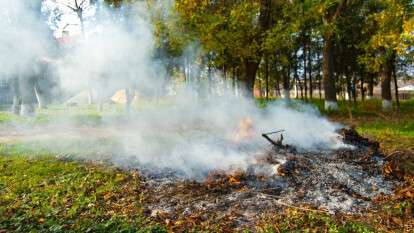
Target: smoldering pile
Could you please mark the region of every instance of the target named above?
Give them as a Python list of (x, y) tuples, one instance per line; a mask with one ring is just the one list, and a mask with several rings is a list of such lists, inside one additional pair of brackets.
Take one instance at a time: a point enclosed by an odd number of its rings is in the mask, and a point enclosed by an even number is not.
[(221, 171), (211, 171), (203, 181), (194, 181), (177, 178), (172, 171), (158, 171), (152, 174), (150, 169), (143, 172), (145, 196), (145, 213), (158, 220), (170, 222), (180, 222), (185, 219), (197, 222), (207, 222), (213, 219), (225, 219), (235, 227), (252, 225), (256, 217), (266, 213), (278, 211), (288, 206), (295, 206), (308, 205), (326, 212), (356, 213), (361, 212), (370, 207), (372, 199), (377, 196), (391, 193), (395, 182), (382, 177), (382, 169), (384, 162), (384, 158), (378, 150), (379, 144), (362, 137), (354, 129), (342, 129), (340, 133), (343, 141), (353, 147), (327, 151), (311, 152), (298, 150), (291, 146), (284, 145), (274, 146), (261, 155), (256, 155), (255, 160), (246, 170)]

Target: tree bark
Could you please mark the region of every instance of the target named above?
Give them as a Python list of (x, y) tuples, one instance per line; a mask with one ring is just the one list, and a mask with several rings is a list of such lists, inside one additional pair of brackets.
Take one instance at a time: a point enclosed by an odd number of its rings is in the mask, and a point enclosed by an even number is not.
[(284, 98), (288, 100), (290, 100), (290, 76), (291, 70), (291, 66), (290, 64), (287, 68), (286, 73), (284, 77), (283, 84), (284, 94)]
[(304, 34), (303, 35), (303, 66), (304, 70), (303, 74), (304, 82), (304, 96), (306, 100), (308, 96), (307, 94), (308, 92), (307, 83), (307, 49), (306, 42)]
[(208, 75), (208, 98), (211, 98), (214, 92), (213, 89), (212, 73), (212, 68), (210, 64), (210, 62), (207, 67)]
[[(324, 36), (323, 61), (323, 74), (325, 97), (325, 110), (337, 110), (338, 108), (336, 93), (334, 74), (334, 70), (333, 63), (334, 65), (333, 56), (333, 48), (334, 44), (333, 42), (334, 36), (334, 32), (327, 29)], [(336, 10), (333, 14), (329, 14), (323, 17), (324, 24), (327, 28), (334, 26), (332, 25), (345, 9), (347, 5), (347, 0), (341, 0)]]
[(22, 103), (20, 89), (19, 80), (18, 76), (16, 76), (11, 79), (11, 84), (13, 96), (13, 100), (12, 111), (14, 114), (18, 115), (20, 114), (21, 104)]
[(333, 56), (332, 52), (333, 48), (333, 39), (331, 35), (327, 35), (326, 37), (325, 35), (325, 42), (323, 50), (323, 82), (325, 94), (325, 109), (328, 110), (337, 110), (338, 108), (336, 94), (333, 63)]
[(35, 91), (35, 80), (36, 78), (33, 74), (32, 76), (24, 77), (20, 77), (19, 83), (21, 96), (22, 104), (21, 103), (20, 115), (25, 116), (34, 116), (35, 114), (35, 106), (37, 102)]
[(383, 111), (388, 111), (392, 110), (392, 104), (391, 85), (391, 79), (392, 71), (390, 67), (390, 63), (389, 65), (388, 62), (382, 66), (381, 75), (381, 89), (382, 105)]
[(259, 63), (255, 61), (250, 60), (246, 60), (244, 63), (245, 67), (245, 76), (243, 81), (244, 81), (245, 90), (243, 90), (244, 95), (247, 97), (254, 98), (254, 86), (256, 78), (256, 74), (259, 66)]
[(355, 72), (352, 72), (352, 96), (354, 104), (356, 104), (357, 100), (357, 91), (356, 93), (357, 87), (357, 77)]
[(235, 97), (236, 95), (237, 97), (238, 92), (237, 89), (238, 88), (237, 85), (237, 67), (233, 66), (232, 71), (232, 85)]
[(360, 81), (361, 85), (360, 89), (361, 93), (361, 100), (364, 101), (365, 101), (365, 95), (364, 78), (365, 80), (364, 76), (365, 74), (361, 68), (360, 70)]
[(281, 96), (280, 87), (280, 76), (278, 71), (276, 69), (275, 73), (276, 85), (276, 95), (280, 97)]
[(269, 64), (268, 57), (266, 54), (265, 59), (265, 90), (266, 88), (265, 92), (266, 92), (265, 96), (268, 101), (269, 97)]
[[(297, 67), (297, 64), (294, 71), (294, 77), (296, 81), (297, 90), (299, 86), (299, 88), (301, 97), (302, 100), (303, 98), (303, 89), (300, 81), (299, 78)], [(297, 98), (299, 97), (297, 93)]]
[(319, 95), (319, 99), (322, 100), (322, 78), (319, 74), (319, 78), (317, 79), (319, 79), (318, 84)]
[(373, 73), (369, 73), (368, 80), (368, 88), (367, 92), (368, 90), (367, 98), (368, 100), (373, 98), (374, 92), (374, 75)]
[(346, 77), (346, 92), (344, 93), (346, 97), (345, 99), (348, 101), (350, 101), (352, 97), (352, 90), (351, 92), (352, 86), (351, 81), (348, 73), (347, 72), (345, 79)]
[(36, 84), (34, 88), (35, 89), (35, 93), (37, 100), (38, 104), (38, 108), (41, 109), (47, 108), (46, 107), (46, 96), (45, 98), (43, 91), (42, 93), (40, 86)]
[(395, 95), (397, 107), (398, 112), (400, 109), (400, 102), (399, 97), (398, 84), (396, 71), (396, 67), (395, 54), (392, 61), (392, 71), (394, 84), (395, 90)]
[[(311, 100), (313, 97), (313, 87), (312, 70), (312, 66), (311, 49), (309, 44), (308, 47), (309, 45), (308, 54), (308, 69), (309, 85), (309, 94)], [(309, 42), (310, 44), (310, 40), (309, 38)]]

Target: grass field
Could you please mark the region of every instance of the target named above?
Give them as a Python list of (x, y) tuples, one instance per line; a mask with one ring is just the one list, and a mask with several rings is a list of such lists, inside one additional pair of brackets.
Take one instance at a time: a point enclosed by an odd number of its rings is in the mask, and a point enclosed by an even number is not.
[[(143, 196), (139, 177), (136, 173), (124, 171), (105, 165), (60, 159), (46, 152), (38, 151), (34, 157), (34, 152), (21, 145), (12, 145), (1, 144), (0, 152), (0, 232), (156, 232), (181, 231), (180, 225), (151, 221), (143, 214), (142, 204)], [(393, 196), (375, 199), (376, 209), (368, 212), (364, 215), (331, 215), (308, 207), (298, 208), (288, 208), (282, 213), (267, 213), (257, 225), (257, 231), (266, 232), (413, 232), (414, 198), (414, 159), (412, 155), (414, 151), (414, 100), (402, 102), (401, 112), (381, 113), (379, 101), (372, 101), (361, 103), (354, 107), (341, 102), (339, 112), (323, 112), (321, 101), (314, 101), (315, 106), (321, 109), (321, 113), (334, 121), (353, 126), (362, 134), (379, 141), (385, 154), (401, 151), (401, 158), (395, 158), (389, 168), (388, 175), (393, 176), (398, 168), (397, 174), (403, 183)], [(5, 113), (0, 113), (0, 125), (17, 124), (41, 125), (59, 118), (63, 115), (74, 122), (93, 125), (100, 124), (103, 118), (96, 110), (88, 109), (67, 111), (57, 107), (42, 112), (35, 118), (21, 118)], [(219, 229), (220, 222), (216, 225), (200, 226), (194, 229), (186, 229), (190, 232), (215, 232), (229, 229)], [(108, 116), (118, 117), (117, 113), (113, 110)]]

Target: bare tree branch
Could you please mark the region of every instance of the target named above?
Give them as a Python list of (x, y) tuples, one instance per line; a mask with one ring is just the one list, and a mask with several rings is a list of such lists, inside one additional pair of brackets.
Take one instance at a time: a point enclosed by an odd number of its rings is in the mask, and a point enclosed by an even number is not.
[(56, 0), (54, 2), (61, 5), (66, 7), (76, 12), (77, 9), (71, 6), (72, 5), (65, 4)]
[(79, 24), (66, 24), (62, 29), (63, 31), (69, 26), (79, 26)]
[(86, 1), (87, 0), (83, 0), (79, 6), (79, 7), (83, 7), (83, 6)]

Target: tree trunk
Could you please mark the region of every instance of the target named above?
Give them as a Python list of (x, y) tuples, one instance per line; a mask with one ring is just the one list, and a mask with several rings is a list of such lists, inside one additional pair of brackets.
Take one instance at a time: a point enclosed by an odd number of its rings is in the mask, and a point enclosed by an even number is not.
[(374, 94), (374, 75), (373, 73), (369, 73), (368, 80), (368, 90), (367, 99), (369, 100), (373, 98)]
[[(322, 100), (322, 83), (321, 68), (319, 64), (317, 70), (318, 87), (319, 95), (319, 99)], [(320, 55), (318, 53), (318, 59), (320, 59)]]
[(290, 76), (291, 70), (291, 66), (290, 64), (287, 68), (287, 69), (284, 79), (283, 86), (285, 99), (290, 100)]
[(208, 97), (209, 99), (212, 98), (213, 94), (214, 94), (213, 87), (212, 72), (212, 68), (210, 64), (209, 63), (207, 68), (208, 72)]
[(360, 85), (361, 96), (361, 100), (364, 101), (365, 101), (365, 91), (364, 87), (365, 89), (364, 84), (364, 74), (365, 74), (361, 68), (360, 71), (360, 79), (361, 87)]
[(237, 84), (237, 68), (234, 66), (233, 65), (232, 72), (232, 85), (235, 97), (236, 96), (238, 95), (237, 87), (238, 89)]
[(280, 97), (281, 96), (280, 87), (280, 76), (277, 71), (275, 72), (276, 78), (275, 76), (276, 82), (276, 95)]
[(387, 63), (383, 65), (381, 73), (381, 87), (382, 105), (383, 111), (388, 111), (392, 110), (392, 104), (391, 85), (391, 79), (392, 71), (390, 68), (390, 64)]
[(20, 111), (20, 115), (25, 116), (34, 116), (35, 114), (35, 106), (37, 102), (35, 91), (35, 81), (36, 77), (35, 76), (31, 76), (29, 77), (20, 77), (19, 83), (22, 102)]
[(265, 90), (266, 88), (265, 92), (266, 92), (265, 96), (268, 101), (269, 97), (269, 64), (268, 57), (266, 54), (265, 59)]
[(325, 36), (325, 41), (323, 51), (323, 80), (325, 95), (325, 109), (328, 110), (337, 110), (338, 108), (337, 100), (336, 95), (335, 81), (334, 77), (333, 56), (332, 52), (333, 48), (333, 40), (332, 36), (328, 35), (329, 36)]
[(282, 70), (283, 82), (282, 81), (283, 91), (283, 99), (285, 99), (289, 100), (290, 98), (290, 85), (289, 70), (285, 71), (286, 70)]
[[(309, 94), (311, 100), (313, 97), (313, 87), (312, 70), (312, 66), (311, 49), (309, 45), (308, 52), (308, 69), (309, 85)], [(310, 44), (310, 39), (309, 42)]]
[(400, 102), (399, 97), (398, 84), (396, 70), (395, 58), (393, 58), (392, 65), (392, 71), (394, 84), (395, 90), (395, 95), (397, 107), (398, 112), (400, 109)]
[[(333, 42), (334, 37), (334, 33), (327, 29), (324, 36), (323, 61), (323, 77), (325, 96), (325, 110), (337, 110), (338, 108), (336, 93), (334, 74), (334, 63), (333, 52), (334, 40)], [(347, 0), (341, 0), (335, 12), (331, 15), (327, 15), (323, 17), (324, 25), (331, 28), (335, 25), (331, 25), (341, 14), (347, 6)]]
[[(303, 100), (303, 89), (300, 81), (299, 78), (297, 67), (295, 67), (294, 73), (294, 77), (296, 81), (296, 86), (299, 87), (301, 97)], [(297, 94), (297, 98), (299, 97)]]
[(22, 103), (20, 89), (19, 80), (18, 76), (11, 78), (11, 84), (13, 96), (13, 99), (12, 112), (17, 115), (20, 114), (21, 105)]
[(40, 109), (44, 109), (46, 106), (46, 99), (44, 95), (44, 93), (42, 93), (41, 88), (37, 85), (35, 85), (34, 90), (35, 88), (35, 93), (37, 100), (38, 104), (38, 108)]
[(304, 82), (304, 94), (306, 100), (308, 96), (307, 94), (308, 92), (307, 85), (307, 48), (306, 43), (304, 38), (303, 41), (303, 66), (304, 70), (303, 74)]
[(259, 63), (255, 61), (250, 60), (246, 60), (244, 63), (245, 67), (245, 76), (243, 81), (244, 81), (245, 90), (243, 90), (245, 96), (250, 98), (254, 98), (254, 86), (256, 78), (256, 74), (259, 66)]
[(351, 92), (352, 87), (350, 86), (352, 86), (350, 78), (348, 72), (346, 75), (346, 86), (345, 99), (348, 101), (350, 101), (352, 97), (352, 90)]
[(125, 109), (126, 113), (130, 113), (131, 112), (131, 108), (132, 102), (135, 96), (135, 92), (133, 88), (125, 88), (126, 101), (125, 105)]
[(75, 11), (79, 19), (80, 23), (82, 37), (85, 37), (85, 25), (83, 15), (83, 10), (82, 8), (77, 6), (77, 9)]
[(352, 80), (352, 96), (354, 104), (356, 104), (357, 100), (357, 93), (356, 91), (357, 87), (355, 86), (357, 86), (356, 82), (357, 84), (357, 80), (356, 73), (355, 72), (351, 72), (353, 73), (352, 76), (353, 77)]

